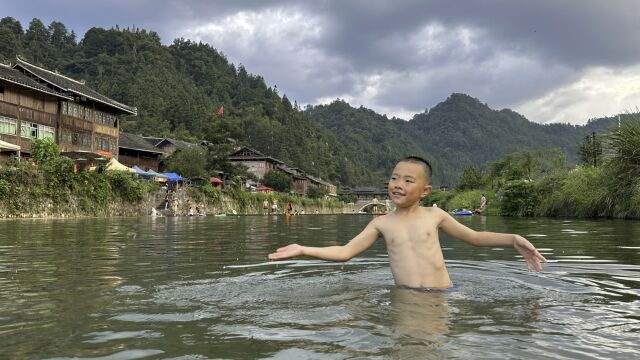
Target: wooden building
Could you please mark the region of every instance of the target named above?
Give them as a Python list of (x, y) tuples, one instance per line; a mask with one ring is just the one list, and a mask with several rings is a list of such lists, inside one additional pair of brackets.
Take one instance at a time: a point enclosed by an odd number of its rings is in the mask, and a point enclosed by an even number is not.
[(285, 173), (291, 177), (293, 184), (293, 189), (292, 189), (295, 194), (303, 196), (306, 195), (310, 185), (310, 181), (308, 177), (305, 172), (298, 168), (292, 168), (285, 165), (279, 165), (277, 168)]
[(18, 58), (12, 67), (0, 66), (0, 140), (20, 146), (23, 153), (30, 154), (30, 143), (32, 138), (52, 138), (64, 152), (84, 151), (108, 153), (114, 156), (118, 156), (119, 128), (119, 117), (137, 115), (137, 109), (117, 102), (91, 89), (82, 82), (42, 68)]
[(322, 179), (307, 175), (310, 181), (311, 185), (315, 187), (323, 190), (329, 196), (337, 197), (337, 186), (330, 183)]
[(0, 159), (5, 159), (12, 155), (30, 154), (30, 144), (32, 138), (50, 138), (56, 142), (56, 129), (58, 125), (59, 104), (64, 101), (71, 101), (72, 97), (55, 90), (51, 89), (19, 71), (9, 66), (0, 64), (0, 141), (8, 145), (0, 146)]
[(381, 188), (375, 187), (357, 187), (353, 188), (347, 187), (343, 187), (340, 192), (340, 195), (352, 195), (356, 196), (358, 200), (365, 200), (369, 201), (374, 199), (383, 200), (388, 199), (388, 192), (386, 187)]
[(118, 151), (119, 155), (118, 159), (120, 163), (130, 167), (134, 166), (134, 165), (145, 170), (151, 169), (155, 171), (159, 171), (159, 162), (164, 152), (152, 145), (142, 136), (121, 132), (119, 136), (119, 147)]
[(278, 166), (285, 165), (282, 161), (266, 155), (254, 149), (247, 147), (242, 147), (227, 158), (232, 164), (241, 164), (248, 167), (249, 171), (254, 174), (257, 178), (262, 179), (268, 171), (278, 169)]

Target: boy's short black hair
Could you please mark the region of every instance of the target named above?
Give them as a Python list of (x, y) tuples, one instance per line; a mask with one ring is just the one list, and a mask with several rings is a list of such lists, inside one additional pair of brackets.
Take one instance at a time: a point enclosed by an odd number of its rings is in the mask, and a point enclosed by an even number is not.
[(424, 166), (428, 184), (431, 184), (432, 168), (429, 162), (425, 159), (421, 157), (417, 156), (408, 156), (404, 158), (399, 162), (408, 162), (417, 164), (422, 165)]

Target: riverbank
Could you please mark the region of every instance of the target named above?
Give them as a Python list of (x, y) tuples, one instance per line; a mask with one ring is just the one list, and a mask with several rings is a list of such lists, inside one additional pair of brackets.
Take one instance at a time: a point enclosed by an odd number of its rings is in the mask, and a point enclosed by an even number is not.
[[(39, 195), (40, 191), (22, 191), (21, 196), (11, 202), (8, 198), (0, 199), (0, 218), (63, 218), (86, 217), (143, 216), (151, 214), (153, 207), (161, 214), (169, 214), (164, 209), (166, 190), (157, 188), (144, 193), (138, 200), (124, 199), (116, 196), (98, 205), (89, 203), (88, 194), (67, 194), (63, 200)], [(351, 213), (357, 210), (354, 206), (350, 206), (334, 199), (314, 199), (278, 194), (268, 194), (233, 191), (226, 192), (217, 190), (208, 193), (199, 187), (185, 187), (178, 190), (175, 195), (178, 206), (178, 216), (186, 216), (188, 212), (188, 204), (204, 204), (205, 214), (211, 215), (220, 213), (246, 215), (256, 215), (263, 214), (262, 203), (265, 199), (271, 202), (276, 198), (281, 205), (291, 200), (295, 211), (302, 211), (306, 214), (332, 214)]]

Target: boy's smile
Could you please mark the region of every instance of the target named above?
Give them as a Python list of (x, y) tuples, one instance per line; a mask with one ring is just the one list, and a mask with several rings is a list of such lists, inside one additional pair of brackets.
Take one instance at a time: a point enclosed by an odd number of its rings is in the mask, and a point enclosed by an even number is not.
[(399, 207), (407, 207), (419, 203), (420, 199), (430, 193), (431, 187), (428, 183), (427, 176), (422, 165), (410, 162), (403, 161), (397, 164), (390, 179), (388, 187), (388, 192), (389, 196), (395, 205)]

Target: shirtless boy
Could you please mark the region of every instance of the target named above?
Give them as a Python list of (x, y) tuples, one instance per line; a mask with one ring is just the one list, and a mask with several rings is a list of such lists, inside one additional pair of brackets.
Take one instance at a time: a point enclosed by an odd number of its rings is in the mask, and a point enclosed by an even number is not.
[(391, 269), (396, 285), (406, 287), (421, 289), (448, 289), (452, 285), (444, 260), (438, 237), (438, 231), (442, 230), (448, 235), (459, 239), (475, 246), (492, 247), (514, 247), (524, 258), (528, 269), (542, 270), (541, 261), (547, 261), (531, 243), (520, 235), (488, 232), (478, 232), (461, 224), (446, 212), (436, 207), (420, 207), (420, 200), (432, 191), (431, 178), (432, 170), (428, 162), (422, 158), (410, 156), (402, 160), (395, 166), (388, 185), (388, 193), (396, 208), (393, 212), (372, 220), (363, 231), (343, 246), (311, 247), (291, 244), (268, 255), (269, 260), (280, 260), (304, 255), (326, 260), (346, 261), (366, 250), (381, 236), (385, 240)]

